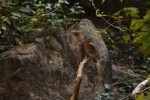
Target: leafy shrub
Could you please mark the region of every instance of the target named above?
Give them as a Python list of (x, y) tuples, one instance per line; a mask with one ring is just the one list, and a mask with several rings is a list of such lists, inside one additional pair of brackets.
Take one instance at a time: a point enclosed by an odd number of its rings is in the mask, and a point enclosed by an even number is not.
[(134, 19), (131, 24), (130, 28), (136, 32), (138, 32), (138, 33), (135, 39), (134, 38), (134, 42), (142, 44), (141, 49), (145, 55), (150, 55), (150, 28), (149, 30), (150, 24), (150, 10), (148, 10), (146, 14), (143, 18), (144, 19)]
[[(67, 29), (68, 26), (72, 23), (76, 21), (72, 18), (68, 18), (64, 8), (68, 3), (67, 0), (60, 0), (49, 3), (49, 1), (33, 0), (34, 1), (28, 0), (23, 2), (19, 0), (14, 0), (16, 1), (10, 0), (8, 1), (2, 0), (0, 2), (0, 26), (0, 52), (1, 52), (14, 46), (21, 42), (25, 43), (44, 33), (43, 31), (45, 27), (50, 26), (55, 26), (59, 27), (62, 26)], [(77, 2), (71, 9), (70, 8), (68, 14), (75, 13), (83, 13), (82, 6), (81, 8)]]

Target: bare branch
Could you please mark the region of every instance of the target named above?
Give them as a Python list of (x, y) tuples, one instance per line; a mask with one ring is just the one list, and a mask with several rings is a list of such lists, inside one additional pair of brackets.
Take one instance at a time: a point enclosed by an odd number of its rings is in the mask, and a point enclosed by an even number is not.
[(84, 58), (82, 62), (80, 64), (78, 68), (76, 79), (75, 79), (73, 88), (73, 92), (71, 97), (70, 100), (77, 100), (78, 99), (77, 96), (78, 98), (78, 94), (80, 87), (80, 86), (82, 79), (82, 74), (83, 68), (84, 68), (86, 63), (87, 63), (90, 58)]
[(131, 96), (135, 97), (137, 93), (139, 93), (142, 88), (150, 81), (150, 78), (148, 78), (142, 82), (132, 91), (132, 95)]
[(126, 74), (132, 77), (140, 78), (144, 78), (143, 77), (142, 75), (134, 74), (129, 73), (119, 69), (115, 68), (113, 68), (113, 70), (118, 72)]
[(44, 14), (43, 13), (40, 17), (48, 16), (49, 15), (55, 12), (59, 7), (56, 8), (52, 11), (48, 13)]

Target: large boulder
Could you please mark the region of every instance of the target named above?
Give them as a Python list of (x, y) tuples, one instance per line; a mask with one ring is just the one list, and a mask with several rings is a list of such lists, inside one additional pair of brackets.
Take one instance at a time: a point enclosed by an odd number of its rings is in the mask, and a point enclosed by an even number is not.
[[(83, 79), (88, 79), (88, 80), (84, 82), (87, 83), (91, 82), (89, 83), (95, 86), (93, 87), (97, 90), (95, 91), (100, 91), (104, 90), (104, 84), (111, 84), (112, 80), (112, 69), (109, 56), (108, 50), (99, 32), (99, 34), (98, 34), (95, 27), (90, 20), (86, 19), (84, 19), (69, 28), (68, 31), (69, 38), (68, 39), (71, 48), (74, 52), (75, 57), (76, 57), (78, 65), (81, 62), (85, 56), (81, 53), (83, 53), (82, 48), (82, 43), (79, 38), (83, 39), (84, 37), (88, 37), (92, 38), (93, 41), (92, 41), (97, 51), (98, 52), (96, 52), (99, 57), (99, 59), (97, 59), (97, 63), (95, 63), (89, 62), (87, 66), (86, 67), (86, 72), (85, 70), (86, 75), (84, 76), (88, 77)], [(79, 35), (75, 34), (78, 32), (79, 32)]]
[[(45, 29), (46, 35), (41, 38), (37, 38), (34, 43), (26, 44), (22, 47), (16, 47), (0, 54), (0, 100), (67, 100), (70, 98), (72, 89), (72, 84), (76, 74), (76, 70), (80, 62), (84, 56), (81, 56), (81, 59), (79, 60), (76, 55), (76, 51), (75, 46), (72, 40), (76, 40), (76, 36), (70, 32), (73, 30), (86, 30), (91, 28), (95, 29), (93, 24), (87, 19), (83, 19), (81, 22), (74, 25), (66, 32), (59, 28), (49, 28)], [(98, 51), (100, 55), (99, 65), (89, 62), (84, 71), (84, 75), (80, 90), (79, 100), (82, 100), (88, 98), (90, 94), (94, 93), (94, 91), (101, 91), (101, 88), (96, 90), (96, 87), (104, 87), (105, 82), (111, 83), (111, 67), (110, 65), (108, 51), (101, 36), (92, 33), (90, 34), (95, 40), (98, 46)], [(78, 52), (81, 53), (80, 49)]]

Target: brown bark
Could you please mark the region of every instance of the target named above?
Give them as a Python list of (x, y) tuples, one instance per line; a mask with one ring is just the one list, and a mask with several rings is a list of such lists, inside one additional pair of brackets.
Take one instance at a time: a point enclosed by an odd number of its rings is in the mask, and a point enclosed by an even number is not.
[(72, 96), (71, 96), (70, 100), (78, 100), (78, 95), (80, 87), (81, 81), (82, 81), (82, 77), (83, 71), (82, 73), (84, 66), (85, 68), (85, 64), (88, 62), (89, 58), (87, 58), (83, 59), (83, 60), (80, 64), (78, 68), (76, 79), (74, 80), (74, 84)]

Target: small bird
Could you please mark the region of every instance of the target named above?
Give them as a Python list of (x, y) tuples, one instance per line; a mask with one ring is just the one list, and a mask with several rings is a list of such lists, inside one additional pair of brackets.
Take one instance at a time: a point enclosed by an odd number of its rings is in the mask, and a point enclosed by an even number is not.
[(95, 62), (93, 63), (97, 63), (96, 56), (97, 58), (96, 52), (96, 48), (92, 42), (92, 38), (90, 37), (85, 37), (83, 44), (84, 49), (85, 53), (85, 56), (89, 57)]

